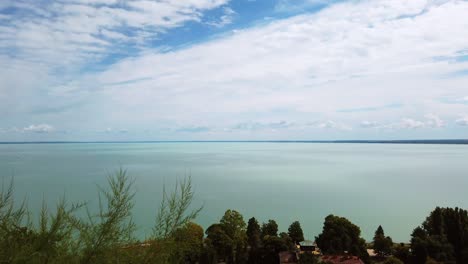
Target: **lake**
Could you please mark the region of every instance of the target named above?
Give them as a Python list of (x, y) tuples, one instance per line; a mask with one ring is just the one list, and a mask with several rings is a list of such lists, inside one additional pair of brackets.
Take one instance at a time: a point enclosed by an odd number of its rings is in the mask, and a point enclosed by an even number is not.
[(0, 174), (6, 181), (13, 176), (17, 200), (27, 196), (28, 203), (33, 212), (38, 212), (43, 199), (51, 206), (64, 195), (70, 201), (86, 201), (95, 206), (97, 198), (96, 184), (104, 185), (109, 174), (122, 167), (135, 179), (136, 201), (134, 216), (139, 227), (138, 234), (143, 237), (150, 232), (161, 199), (163, 184), (172, 189), (176, 180), (191, 174), (196, 197), (193, 205), (205, 207), (196, 221), (205, 228), (220, 219), (226, 209), (234, 209), (243, 214), (245, 221), (254, 215), (259, 221), (276, 220), (281, 231), (286, 231), (290, 223), (296, 220), (301, 222), (306, 238), (312, 239), (321, 232), (325, 216), (332, 214), (346, 217), (361, 228), (363, 237), (370, 241), (378, 225), (382, 225), (386, 234), (398, 242), (408, 242), (412, 230), (421, 223), (435, 206), (444, 206), (468, 208), (468, 145), (462, 145), (296, 143), (183, 142), (179, 143), (84, 143), (62, 144), (0, 144)]

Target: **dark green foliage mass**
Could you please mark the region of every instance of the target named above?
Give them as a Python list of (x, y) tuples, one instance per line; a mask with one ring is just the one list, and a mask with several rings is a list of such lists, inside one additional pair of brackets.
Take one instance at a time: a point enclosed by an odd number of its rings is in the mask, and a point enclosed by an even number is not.
[(285, 232), (281, 232), (279, 235), (280, 239), (282, 240), (284, 244), (287, 248), (289, 251), (295, 250), (296, 246), (292, 239), (289, 235), (289, 234)]
[(278, 236), (278, 225), (275, 220), (271, 220), (270, 218), (267, 223), (263, 223), (262, 225), (261, 232), (262, 238), (266, 236)]
[(396, 245), (393, 250), (394, 252), (394, 256), (399, 259), (404, 263), (409, 263), (411, 254), (409, 246), (407, 246), (403, 243), (399, 243), (401, 244)]
[(318, 264), (319, 262), (318, 257), (317, 257), (310, 253), (302, 253), (300, 257), (298, 263), (299, 264)]
[(226, 233), (223, 228), (222, 224), (212, 224), (205, 232), (207, 236), (206, 241), (207, 246), (210, 247), (211, 251), (215, 254), (214, 258), (218, 260), (225, 260), (231, 253), (231, 249), (233, 246), (233, 241)]
[(253, 217), (251, 218), (250, 218), (247, 225), (247, 229), (246, 233), (247, 235), (248, 245), (253, 249), (260, 248), (261, 234), (260, 226), (257, 220)]
[(297, 244), (298, 243), (304, 240), (304, 238), (303, 231), (299, 222), (300, 221), (295, 221), (290, 225), (288, 229), (288, 233), (293, 242)]
[(248, 220), (246, 235), (247, 235), (247, 242), (250, 248), (248, 255), (248, 263), (259, 263), (260, 261), (260, 257), (261, 237), (261, 233), (260, 226), (257, 220), (253, 217)]
[(365, 240), (360, 237), (361, 232), (360, 228), (352, 223), (347, 218), (332, 215), (328, 215), (325, 219), (323, 230), (321, 234), (316, 239), (319, 248), (326, 254), (343, 254), (347, 252), (353, 255), (361, 257), (364, 261), (368, 259)]
[(418, 227), (413, 231), (411, 241), (411, 247), (413, 254), (413, 260), (416, 264), (425, 263), (426, 259), (429, 257), (439, 262), (450, 263), (468, 263), (468, 215), (467, 211), (459, 208), (442, 208), (438, 207), (426, 218), (421, 227)]
[(202, 227), (194, 223), (190, 222), (182, 227), (176, 230), (173, 236), (174, 237), (174, 241), (177, 245), (176, 252), (174, 252), (175, 257), (173, 259), (180, 263), (197, 263), (200, 259), (203, 247), (203, 240), (204, 232)]
[(221, 219), (219, 223), (211, 225), (206, 231), (207, 236), (206, 243), (216, 255), (214, 258), (218, 261), (225, 261), (228, 263), (242, 263), (247, 262), (247, 243), (246, 224), (243, 219), (243, 216), (238, 212), (234, 210), (227, 210)]
[(388, 258), (379, 264), (404, 264), (404, 262), (403, 262), (399, 259), (395, 257), (390, 257)]
[(393, 242), (391, 238), (387, 236), (386, 238), (382, 226), (379, 225), (378, 229), (376, 230), (375, 235), (373, 239), (373, 247), (377, 255), (381, 257), (387, 256), (391, 254), (392, 252)]
[(262, 251), (262, 263), (278, 263), (279, 261), (279, 252), (288, 250), (288, 246), (283, 239), (277, 236), (272, 236), (266, 235), (262, 241), (263, 247), (261, 253)]

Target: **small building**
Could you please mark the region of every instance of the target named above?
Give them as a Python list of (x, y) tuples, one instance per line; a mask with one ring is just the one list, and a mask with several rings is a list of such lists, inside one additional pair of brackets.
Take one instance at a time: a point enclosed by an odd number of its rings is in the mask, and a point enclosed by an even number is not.
[(300, 254), (306, 253), (310, 253), (314, 255), (321, 255), (321, 252), (316, 243), (312, 241), (308, 240), (303, 240), (305, 241), (299, 242), (299, 244), (297, 247)]
[(359, 257), (355, 256), (350, 256), (332, 255), (325, 255), (321, 257), (321, 261), (326, 263), (337, 264), (364, 264), (364, 263)]

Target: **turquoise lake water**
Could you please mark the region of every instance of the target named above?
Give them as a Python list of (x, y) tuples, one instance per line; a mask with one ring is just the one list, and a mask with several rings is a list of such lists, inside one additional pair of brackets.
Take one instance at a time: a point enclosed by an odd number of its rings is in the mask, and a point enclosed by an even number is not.
[(12, 144), (0, 145), (0, 173), (7, 180), (13, 175), (17, 199), (27, 197), (30, 208), (36, 212), (44, 199), (51, 205), (64, 195), (71, 201), (88, 201), (91, 205), (97, 201), (96, 184), (105, 184), (107, 175), (122, 167), (135, 179), (136, 203), (134, 214), (140, 237), (150, 232), (161, 197), (163, 183), (172, 187), (176, 179), (191, 174), (196, 196), (194, 206), (205, 205), (197, 222), (206, 228), (210, 224), (218, 221), (226, 209), (235, 209), (242, 213), (245, 220), (253, 216), (262, 221), (275, 218), (281, 231), (286, 231), (291, 221), (300, 220), (307, 238), (312, 239), (321, 232), (324, 217), (329, 214), (344, 216), (361, 227), (363, 237), (370, 241), (378, 225), (382, 225), (386, 234), (393, 237), (394, 241), (408, 241), (411, 231), (418, 226), (435, 206), (444, 206), (468, 208), (468, 146), (464, 145), (359, 144), (293, 143), (100, 143), (73, 144)]

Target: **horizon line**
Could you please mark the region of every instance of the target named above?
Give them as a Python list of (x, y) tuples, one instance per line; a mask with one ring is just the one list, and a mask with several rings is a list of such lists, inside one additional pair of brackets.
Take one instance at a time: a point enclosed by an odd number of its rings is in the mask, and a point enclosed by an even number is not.
[(144, 140), (102, 141), (96, 140), (98, 141), (0, 141), (0, 144), (93, 144), (91, 143), (100, 144), (108, 144), (115, 143), (113, 144), (146, 143), (350, 143), (373, 144), (445, 144), (453, 144), (468, 145), (468, 139), (398, 139), (394, 140)]

